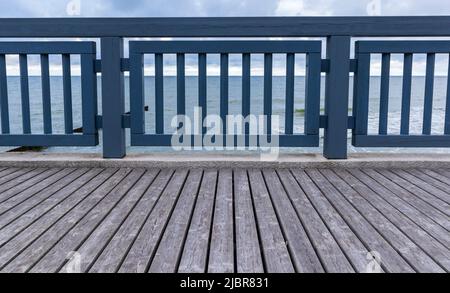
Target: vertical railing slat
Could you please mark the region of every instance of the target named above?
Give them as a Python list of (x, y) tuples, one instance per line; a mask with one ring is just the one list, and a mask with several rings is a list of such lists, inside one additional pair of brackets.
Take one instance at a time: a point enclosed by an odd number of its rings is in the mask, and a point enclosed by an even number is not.
[(368, 122), (369, 100), (370, 72), (370, 63), (371, 55), (368, 53), (357, 53), (357, 58), (358, 62), (357, 71), (355, 75), (354, 88), (354, 101), (355, 124), (354, 135), (367, 135), (368, 131)]
[(68, 134), (73, 134), (73, 128), (72, 105), (72, 92), (71, 75), (70, 54), (62, 54), (63, 79), (63, 87), (64, 111), (65, 133)]
[[(207, 115), (207, 58), (206, 54), (202, 53), (201, 52), (198, 56), (198, 69), (199, 73), (198, 84), (199, 99), (198, 103), (200, 108), (201, 108), (202, 122), (202, 124)], [(206, 128), (202, 126), (203, 132), (201, 133), (206, 133)]]
[(155, 111), (156, 125), (156, 134), (164, 134), (164, 93), (163, 86), (164, 88), (163, 66), (163, 54), (155, 54)]
[(6, 64), (6, 59), (4, 54), (0, 55), (0, 106), (1, 124), (2, 134), (10, 134), (9, 116), (8, 93), (7, 75)]
[(226, 124), (228, 112), (229, 78), (229, 72), (228, 68), (229, 64), (229, 55), (223, 52), (220, 56), (220, 64), (221, 62), (220, 69), (220, 116), (222, 120), (223, 124), (223, 135), (227, 134)]
[(305, 97), (305, 134), (310, 135), (318, 135), (320, 126), (320, 96), (321, 74), (321, 53), (309, 53), (306, 58), (306, 62)]
[(181, 53), (180, 53), (178, 54), (177, 55), (177, 114), (180, 115), (185, 115), (186, 111), (185, 104), (185, 55)]
[(422, 133), (425, 135), (430, 135), (431, 133), (432, 122), (433, 100), (434, 86), (435, 58), (435, 54), (430, 52), (427, 56), (426, 74), (425, 91), (424, 103), (423, 122), (423, 128)]
[[(242, 114), (245, 119), (250, 115), (251, 105), (251, 56), (248, 52), (242, 55)], [(249, 135), (250, 129), (250, 125), (246, 124), (244, 134)]]
[(131, 133), (141, 135), (145, 133), (145, 102), (144, 79), (144, 55), (139, 53), (130, 53), (130, 95), (131, 129)]
[(271, 133), (272, 117), (272, 88), (273, 54), (271, 53), (265, 53), (264, 56), (264, 114), (267, 120), (266, 127), (266, 132), (269, 136)]
[(49, 64), (49, 54), (41, 54), (40, 59), (41, 57), (41, 74), (42, 92), (43, 114), (44, 134), (52, 134), (51, 99), (50, 81)]
[(390, 76), (390, 65), (391, 55), (388, 53), (384, 53), (382, 56), (381, 80), (380, 91), (380, 106), (379, 110), (380, 114), (379, 119), (379, 135), (387, 135), (388, 122), (389, 100)]
[(450, 135), (450, 54), (447, 56), (449, 57), (448, 64), (447, 84), (446, 104), (445, 118), (444, 127), (444, 134), (446, 135)]
[(401, 126), (400, 133), (403, 135), (409, 135), (410, 115), (411, 93), (412, 78), (412, 74), (413, 54), (408, 53), (404, 55), (403, 77), (402, 96), (401, 122)]
[(81, 54), (81, 80), (82, 98), (82, 125), (84, 135), (93, 135), (98, 133), (95, 120), (97, 113), (97, 76), (95, 72), (95, 62), (96, 54)]
[(295, 68), (295, 54), (289, 53), (286, 57), (286, 86), (285, 109), (285, 134), (293, 134), (294, 114), (294, 90)]
[(30, 110), (29, 91), (28, 67), (27, 54), (20, 54), (19, 57), (20, 74), (21, 90), (22, 113), (23, 133), (26, 134), (30, 134), (31, 132)]

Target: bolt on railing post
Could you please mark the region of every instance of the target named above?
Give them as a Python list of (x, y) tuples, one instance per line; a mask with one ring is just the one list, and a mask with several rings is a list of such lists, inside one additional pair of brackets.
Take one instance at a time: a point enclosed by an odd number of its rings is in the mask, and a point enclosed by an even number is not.
[(326, 75), (325, 102), (325, 114), (327, 117), (327, 121), (324, 134), (324, 144), (323, 155), (328, 159), (347, 159), (347, 151), (348, 116), (349, 94), (350, 51), (351, 38), (348, 36), (329, 36), (327, 39), (327, 58), (329, 61), (329, 70)]
[(126, 154), (125, 131), (122, 120), (125, 109), (124, 75), (121, 69), (121, 60), (123, 57), (123, 39), (119, 37), (105, 37), (101, 39), (101, 63), (102, 85), (102, 117), (103, 139), (103, 158), (123, 158)]

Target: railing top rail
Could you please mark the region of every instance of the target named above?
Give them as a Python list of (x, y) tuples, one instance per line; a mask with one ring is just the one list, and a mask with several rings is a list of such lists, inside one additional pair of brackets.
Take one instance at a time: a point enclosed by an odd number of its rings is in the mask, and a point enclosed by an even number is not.
[(210, 18), (0, 18), (0, 37), (156, 37), (300, 37), (304, 36), (315, 37), (321, 37), (334, 35), (375, 37), (380, 36), (402, 36), (409, 37), (432, 36), (450, 36), (450, 16), (391, 16), (387, 17), (232, 17)]

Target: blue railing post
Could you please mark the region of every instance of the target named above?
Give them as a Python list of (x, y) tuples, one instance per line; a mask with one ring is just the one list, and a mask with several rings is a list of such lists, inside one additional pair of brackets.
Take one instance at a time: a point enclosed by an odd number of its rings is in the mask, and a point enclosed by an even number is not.
[(349, 98), (349, 83), (350, 61), (350, 44), (351, 38), (348, 36), (329, 36), (327, 39), (327, 58), (329, 61), (329, 70), (326, 75), (325, 102), (325, 113), (327, 120), (324, 136), (324, 145), (323, 154), (328, 159), (347, 159), (348, 112)]
[(118, 37), (105, 37), (101, 39), (101, 61), (102, 83), (102, 116), (103, 138), (103, 158), (122, 158), (126, 155), (125, 136), (125, 130), (123, 126), (123, 115), (125, 111), (124, 75), (121, 66), (121, 61), (123, 57), (123, 39)]

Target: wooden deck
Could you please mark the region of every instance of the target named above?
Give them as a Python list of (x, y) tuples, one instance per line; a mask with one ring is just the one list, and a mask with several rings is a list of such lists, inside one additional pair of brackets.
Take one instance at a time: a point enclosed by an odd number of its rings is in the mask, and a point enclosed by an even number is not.
[(173, 170), (169, 169), (11, 168), (0, 168), (0, 272), (64, 272), (68, 270), (89, 272), (365, 272), (371, 262), (370, 255), (380, 256), (381, 269), (385, 272), (450, 272), (450, 170), (406, 169), (238, 169)]

